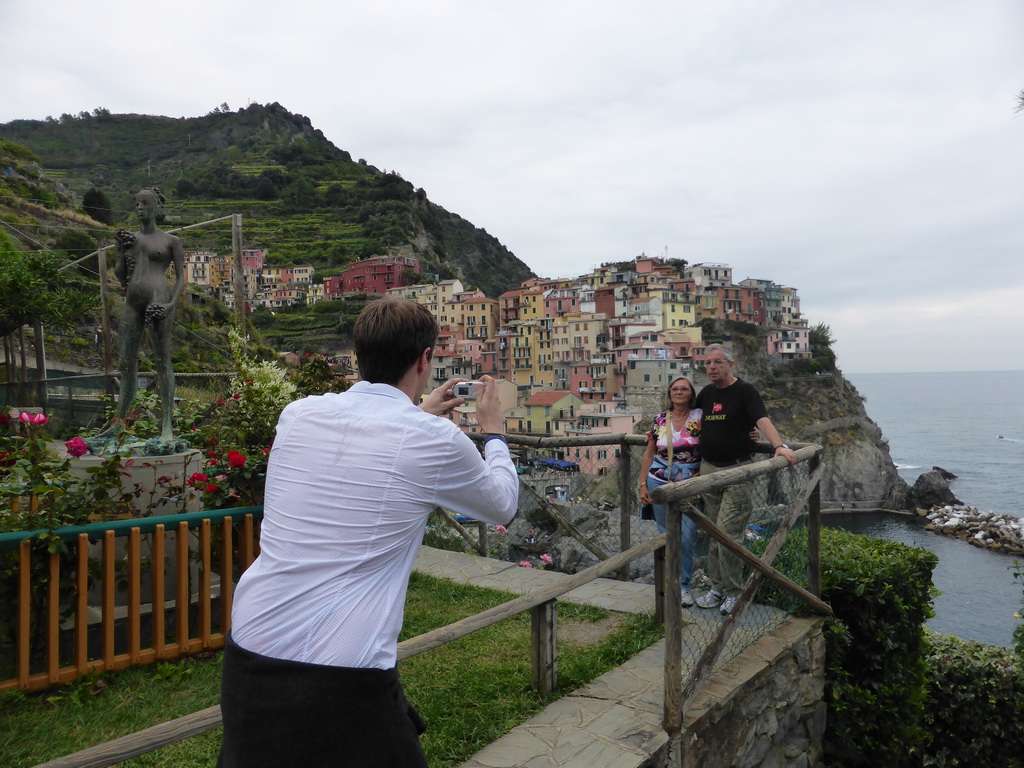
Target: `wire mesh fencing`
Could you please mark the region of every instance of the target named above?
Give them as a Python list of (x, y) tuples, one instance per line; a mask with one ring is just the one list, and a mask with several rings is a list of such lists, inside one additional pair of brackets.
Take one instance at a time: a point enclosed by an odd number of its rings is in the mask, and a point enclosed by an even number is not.
[[(778, 469), (733, 484), (719, 492), (709, 492), (682, 503), (688, 507), (690, 502), (729, 535), (732, 540), (760, 559), (791, 511), (792, 526), (782, 534), (785, 540), (770, 566), (801, 586), (806, 586), (809, 563), (807, 528), (810, 510), (805, 491), (810, 475), (808, 461)], [(698, 533), (691, 590), (695, 604), (684, 608), (683, 657), (696, 660), (713, 641), (730, 611), (736, 611), (735, 602), (755, 571), (748, 561), (700, 529)], [(762, 636), (770, 632), (804, 609), (803, 601), (772, 578), (759, 577), (760, 581), (751, 600), (739, 614), (727, 642), (723, 645), (718, 663), (725, 663)]]
[[(507, 527), (485, 526), (457, 516), (465, 532), (458, 537), (440, 523), (432, 528), (439, 537), (447, 530), (449, 548), (467, 549), (528, 567), (576, 573), (659, 533), (656, 522), (640, 519), (638, 489), (644, 444), (642, 436), (609, 436), (606, 443), (584, 443), (572, 438), (512, 438), (508, 440), (520, 474), (519, 514)], [(808, 538), (807, 534), (809, 461), (802, 461), (796, 465), (774, 468), (733, 485), (725, 491), (739, 507), (732, 539), (753, 555), (761, 556), (793, 506), (795, 521), (772, 565), (802, 587), (808, 583)], [(682, 607), (684, 659), (693, 664), (715, 640), (731, 606), (723, 599), (736, 596), (740, 588), (714, 584), (720, 566), (713, 564), (715, 549), (725, 570), (734, 573), (733, 582), (743, 586), (755, 569), (738, 554), (715, 543), (703, 529), (698, 529), (690, 590), (698, 602), (714, 589), (722, 598)], [(722, 664), (805, 608), (802, 599), (772, 579), (764, 577), (749, 605), (740, 613), (717, 663)], [(656, 555), (648, 555), (634, 560), (620, 577), (654, 586), (656, 579)], [(681, 504), (691, 504), (702, 513), (714, 510), (710, 493), (696, 495)], [(679, 488), (698, 479), (675, 484)], [(468, 535), (474, 525), (480, 533)], [(438, 545), (428, 537), (427, 544)]]

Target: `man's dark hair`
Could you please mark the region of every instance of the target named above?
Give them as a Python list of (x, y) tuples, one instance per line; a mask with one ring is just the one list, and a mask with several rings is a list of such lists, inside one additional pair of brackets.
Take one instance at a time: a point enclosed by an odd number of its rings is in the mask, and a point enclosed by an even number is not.
[(437, 323), (425, 306), (403, 299), (381, 299), (368, 304), (360, 314), (353, 329), (354, 345), (361, 379), (374, 383), (397, 384), (424, 350), (430, 347), (431, 355), (439, 332)]

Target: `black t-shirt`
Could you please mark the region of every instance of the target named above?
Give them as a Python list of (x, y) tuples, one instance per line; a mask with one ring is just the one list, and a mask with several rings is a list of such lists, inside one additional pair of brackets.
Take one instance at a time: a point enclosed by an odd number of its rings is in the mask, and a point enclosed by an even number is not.
[(696, 404), (703, 412), (700, 446), (702, 456), (711, 461), (721, 462), (750, 457), (754, 450), (754, 443), (749, 434), (759, 419), (768, 415), (761, 397), (753, 385), (738, 378), (731, 386), (720, 389), (711, 384), (704, 387), (697, 396)]

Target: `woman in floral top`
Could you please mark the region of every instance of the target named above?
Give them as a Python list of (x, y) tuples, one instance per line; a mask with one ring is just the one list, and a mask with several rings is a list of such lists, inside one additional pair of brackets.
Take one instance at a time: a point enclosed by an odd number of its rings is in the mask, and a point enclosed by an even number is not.
[[(694, 406), (696, 394), (692, 383), (684, 377), (671, 380), (666, 395), (666, 411), (654, 418), (654, 426), (647, 435), (647, 444), (641, 465), (640, 499), (643, 504), (652, 504), (650, 491), (669, 482), (677, 482), (698, 475), (700, 463), (699, 441), (701, 428), (702, 411)], [(682, 603), (686, 607), (694, 604), (690, 589), (697, 532), (697, 526), (687, 515), (682, 516), (682, 557), (681, 567)], [(665, 505), (653, 504), (654, 517), (660, 532), (664, 534), (667, 509)], [(671, 464), (669, 460), (670, 433), (672, 449)]]

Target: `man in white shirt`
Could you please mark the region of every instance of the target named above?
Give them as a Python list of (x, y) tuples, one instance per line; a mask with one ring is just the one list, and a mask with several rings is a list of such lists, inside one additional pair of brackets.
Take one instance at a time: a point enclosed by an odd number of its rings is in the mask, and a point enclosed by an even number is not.
[(448, 419), (437, 418), (465, 401), (453, 395), (454, 378), (418, 404), (430, 376), (432, 352), (439, 328), (426, 308), (411, 301), (383, 299), (366, 306), (352, 333), (362, 380), (345, 393), (305, 398), (286, 407), (280, 417), (268, 467), (260, 555), (241, 578), (234, 594), (231, 637), (225, 653), (222, 684), (223, 742), (219, 765), (231, 766), (426, 766), (417, 738), (423, 724), (404, 698), (395, 667), (408, 580), (430, 511), (438, 505), (496, 525), (510, 522), (518, 506), (518, 478), (505, 441), (497, 386), (485, 386), (477, 402), (477, 420), (486, 434), (484, 454)]

